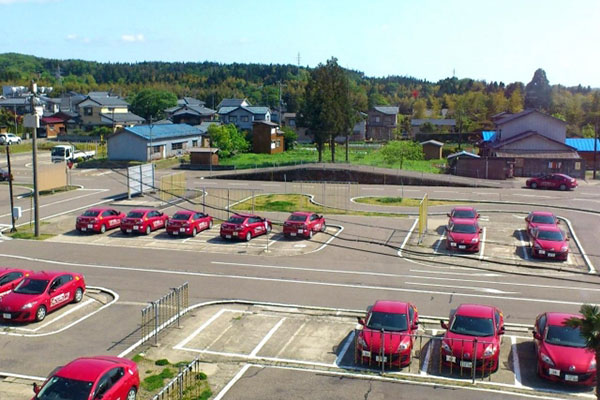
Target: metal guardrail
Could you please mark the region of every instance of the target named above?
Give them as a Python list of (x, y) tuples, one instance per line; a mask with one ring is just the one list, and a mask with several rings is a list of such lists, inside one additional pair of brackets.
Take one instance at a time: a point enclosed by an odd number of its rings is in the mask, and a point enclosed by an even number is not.
[(205, 390), (202, 386), (197, 384), (197, 381), (200, 380), (200, 361), (198, 357), (184, 367), (179, 366), (179, 373), (157, 394), (151, 400), (181, 400), (184, 398), (194, 399), (199, 398), (203, 390)]
[(179, 327), (181, 317), (188, 311), (189, 303), (189, 286), (187, 282), (177, 288), (172, 288), (170, 292), (158, 300), (152, 302), (141, 311), (141, 325), (142, 345), (153, 338), (155, 346), (158, 342), (158, 336), (161, 331), (175, 324)]

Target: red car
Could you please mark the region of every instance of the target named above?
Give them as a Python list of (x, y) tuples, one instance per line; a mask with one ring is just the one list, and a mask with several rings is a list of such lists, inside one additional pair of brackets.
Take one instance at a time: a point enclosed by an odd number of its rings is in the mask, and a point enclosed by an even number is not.
[[(476, 370), (493, 372), (497, 370), (499, 364), (500, 336), (504, 334), (504, 326), (503, 315), (499, 309), (491, 306), (471, 304), (461, 304), (450, 316), (449, 324), (440, 321), (442, 327), (446, 330), (442, 342), (442, 362), (447, 366), (452, 365), (456, 368), (465, 368), (472, 369), (474, 360)], [(475, 347), (475, 340), (478, 341)]]
[(0, 298), (5, 295), (9, 293), (26, 277), (30, 275), (32, 271), (25, 270), (14, 268), (0, 268)]
[(168, 216), (157, 210), (151, 209), (133, 209), (121, 220), (120, 229), (125, 234), (134, 232), (137, 233), (143, 233), (148, 235), (153, 231), (165, 227)]
[(548, 312), (538, 316), (536, 320), (533, 334), (537, 357), (537, 372), (540, 377), (553, 381), (591, 386), (596, 384), (596, 361), (594, 352), (586, 348), (586, 342), (578, 329), (564, 326), (564, 321), (572, 317), (583, 318), (577, 314), (571, 314)]
[(63, 366), (58, 368), (50, 375), (42, 386), (34, 385), (35, 395), (31, 400), (53, 400), (58, 399), (91, 400), (95, 399), (110, 400), (135, 400), (140, 382), (137, 365), (132, 360), (111, 356), (97, 356), (93, 357), (84, 357), (76, 359)]
[(230, 239), (235, 238), (248, 241), (252, 238), (259, 235), (265, 234), (271, 231), (272, 225), (270, 221), (257, 215), (252, 215), (234, 214), (226, 222), (222, 223), (220, 230), (220, 236), (224, 239)]
[(16, 286), (12, 292), (0, 298), (0, 320), (20, 322), (35, 321), (42, 321), (47, 314), (72, 302), (76, 303), (82, 300), (86, 288), (84, 279), (81, 274), (69, 272), (45, 271), (39, 271), (31, 274), (22, 280), (20, 284)]
[(482, 231), (479, 227), (476, 219), (463, 219), (455, 218), (450, 220), (446, 229), (446, 246), (448, 250), (457, 250), (471, 252), (478, 252), (480, 247), (480, 234)]
[(179, 210), (172, 217), (168, 219), (166, 226), (166, 231), (168, 234), (173, 236), (180, 235), (196, 236), (198, 232), (208, 229), (211, 229), (213, 225), (213, 218), (210, 216), (201, 212), (184, 210)]
[(559, 222), (555, 215), (553, 213), (544, 211), (534, 211), (529, 213), (527, 217), (525, 218), (527, 231), (530, 236), (534, 228), (541, 227), (556, 227)]
[(555, 173), (539, 177), (535, 177), (531, 178), (526, 181), (526, 186), (533, 189), (540, 188), (564, 190), (573, 189), (577, 187), (577, 180), (567, 175)]
[(283, 224), (283, 230), (284, 236), (288, 238), (290, 237), (303, 236), (310, 239), (315, 232), (324, 232), (326, 229), (326, 225), (324, 217), (315, 213), (305, 212), (293, 212)]
[(475, 208), (471, 207), (456, 207), (451, 210), (451, 212), (447, 214), (450, 220), (457, 219), (470, 219), (474, 220), (479, 219), (480, 215)]
[(563, 231), (557, 227), (545, 226), (539, 226), (531, 231), (531, 253), (534, 258), (546, 258), (562, 260), (567, 260), (569, 250), (568, 239)]
[(125, 216), (125, 214), (110, 208), (92, 208), (85, 211), (81, 216), (77, 217), (76, 226), (77, 231), (82, 232), (86, 232), (90, 231), (103, 233), (107, 230), (117, 228), (121, 225), (121, 221)]
[(409, 303), (393, 301), (377, 301), (368, 311), (366, 319), (358, 318), (359, 324), (364, 327), (359, 333), (357, 339), (357, 354), (361, 363), (378, 364), (384, 363), (391, 366), (403, 367), (410, 364), (413, 344), (413, 337), (418, 328), (418, 315), (417, 308)]

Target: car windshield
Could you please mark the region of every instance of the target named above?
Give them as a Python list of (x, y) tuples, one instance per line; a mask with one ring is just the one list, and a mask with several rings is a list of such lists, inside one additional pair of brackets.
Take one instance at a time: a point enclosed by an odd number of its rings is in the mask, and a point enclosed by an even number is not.
[(407, 331), (407, 321), (406, 314), (389, 313), (381, 312), (371, 312), (371, 313), (367, 322), (367, 328), (375, 330), (396, 331)]
[(476, 216), (475, 211), (473, 210), (454, 210), (452, 214), (453, 217), (458, 218), (475, 218)]
[(457, 233), (475, 233), (477, 232), (477, 228), (475, 225), (471, 224), (452, 224), (450, 228), (451, 231)]
[(534, 215), (531, 220), (531, 222), (535, 223), (544, 224), (553, 224), (556, 222), (555, 221), (553, 216), (545, 215)]
[(143, 212), (132, 211), (127, 214), (127, 218), (142, 218), (144, 214)]
[(485, 336), (493, 336), (494, 332), (493, 320), (490, 318), (473, 317), (460, 315), (456, 315), (450, 328), (451, 332), (463, 335), (476, 336), (480, 337)]
[(555, 241), (563, 241), (563, 236), (561, 232), (557, 231), (550, 231), (540, 230), (539, 232), (538, 230), (537, 238), (542, 240)]
[(100, 212), (95, 210), (86, 210), (82, 215), (82, 216), (89, 217), (94, 217), (98, 216)]
[(231, 216), (228, 220), (227, 222), (235, 224), (241, 224), (244, 222), (245, 218), (237, 216)]
[(28, 278), (20, 282), (20, 284), (14, 289), (14, 293), (29, 294), (40, 294), (44, 292), (48, 284), (49, 280), (33, 279)]
[(549, 325), (546, 336), (546, 342), (552, 344), (563, 346), (576, 347), (582, 348), (586, 347), (586, 342), (584, 338), (581, 334), (581, 329), (562, 326)]
[(287, 219), (290, 221), (300, 221), (304, 222), (306, 220), (306, 216), (302, 215), (292, 215)]
[(177, 213), (171, 218), (174, 220), (188, 220), (189, 218), (189, 214)]
[(65, 153), (65, 149), (61, 147), (62, 148), (53, 148), (51, 151), (51, 155), (56, 156), (63, 156)]
[(37, 395), (36, 398), (40, 400), (86, 400), (89, 398), (90, 392), (93, 386), (93, 382), (84, 381), (55, 376), (52, 376)]

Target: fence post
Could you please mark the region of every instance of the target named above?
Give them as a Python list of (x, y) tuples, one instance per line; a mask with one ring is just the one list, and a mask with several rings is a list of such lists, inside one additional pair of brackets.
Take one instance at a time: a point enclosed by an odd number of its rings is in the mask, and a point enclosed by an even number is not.
[(180, 292), (179, 288), (175, 288), (175, 289), (177, 296), (177, 327), (180, 328)]
[(381, 332), (381, 347), (380, 345), (381, 353), (380, 357), (381, 365), (381, 374), (384, 374), (385, 372), (385, 331), (382, 327)]
[(152, 305), (154, 309), (155, 331), (154, 329), (154, 343), (156, 347), (158, 345), (157, 341), (159, 322), (159, 308), (157, 303), (153, 302), (152, 301)]
[(255, 212), (255, 189), (252, 189), (252, 214), (256, 213)]
[(474, 346), (472, 365), (472, 381), (473, 385), (475, 383), (476, 371), (477, 351), (477, 340), (476, 337), (473, 341), (473, 348)]
[(203, 190), (203, 198), (202, 202), (203, 208), (203, 214), (206, 214), (206, 187), (203, 187), (202, 192)]
[(227, 219), (229, 218), (230, 214), (230, 190), (228, 187), (227, 192)]

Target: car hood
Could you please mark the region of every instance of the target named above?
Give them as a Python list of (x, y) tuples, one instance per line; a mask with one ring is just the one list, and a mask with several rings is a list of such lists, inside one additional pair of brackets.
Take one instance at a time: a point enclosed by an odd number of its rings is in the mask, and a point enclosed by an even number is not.
[(585, 348), (581, 348), (555, 345), (548, 343), (543, 343), (540, 350), (549, 356), (555, 364), (555, 368), (566, 371), (581, 373), (587, 372), (590, 364), (596, 355), (591, 351)]
[(535, 243), (540, 245), (544, 250), (553, 251), (561, 251), (562, 246), (563, 247), (567, 247), (568, 246), (566, 241), (552, 241), (546, 240), (536, 239)]
[(41, 294), (32, 295), (34, 294), (25, 294), (12, 292), (4, 296), (0, 297), (0, 309), (7, 311), (19, 311), (25, 304), (36, 301), (40, 301), (42, 298)]
[(382, 345), (385, 346), (384, 351), (386, 353), (396, 353), (401, 342), (410, 342), (410, 334), (408, 331), (394, 332), (386, 332), (382, 334), (381, 331), (364, 328), (360, 334), (367, 345), (367, 349), (373, 352), (381, 352)]
[(476, 354), (477, 358), (481, 358), (486, 348), (491, 344), (496, 347), (498, 347), (499, 343), (498, 339), (494, 336), (484, 337), (478, 337), (467, 335), (463, 335), (447, 331), (444, 337), (443, 341), (451, 347), (454, 356), (461, 357), (465, 359), (472, 358), (474, 355), (474, 339), (477, 339), (477, 350)]
[(471, 243), (473, 238), (479, 237), (477, 233), (466, 233), (448, 232), (448, 238), (456, 242), (461, 243)]

